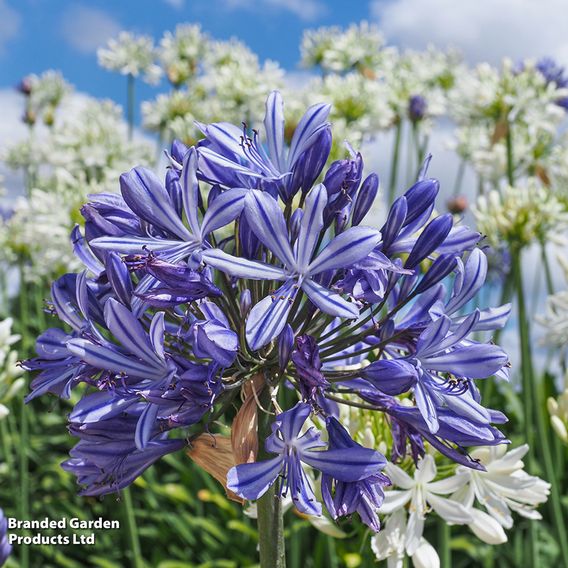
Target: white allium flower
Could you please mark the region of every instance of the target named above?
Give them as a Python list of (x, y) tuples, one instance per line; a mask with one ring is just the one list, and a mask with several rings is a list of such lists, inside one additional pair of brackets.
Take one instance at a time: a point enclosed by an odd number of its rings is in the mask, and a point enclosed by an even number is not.
[[(440, 568), (440, 560), (435, 548), (422, 536), (416, 548), (413, 543), (413, 538), (409, 538), (406, 512), (402, 508), (396, 510), (386, 521), (380, 532), (374, 535), (371, 540), (371, 547), (378, 561), (387, 560), (387, 568), (403, 568), (406, 555), (411, 557), (414, 568)], [(412, 549), (408, 549), (411, 542)]]
[[(509, 451), (507, 446), (503, 444), (498, 446), (477, 448), (470, 453), (471, 457), (485, 466), (486, 471), (475, 470), (459, 465), (455, 474), (468, 477), (468, 483), (459, 490), (451, 497), (471, 509), (475, 499), (484, 507), (489, 515), (503, 527), (509, 529), (513, 526), (512, 510), (529, 519), (540, 519), (541, 515), (536, 510), (537, 506), (547, 501), (550, 490), (550, 484), (539, 478), (525, 473), (522, 459), (529, 450), (529, 446), (525, 444)], [(482, 519), (478, 525), (484, 524)]]
[(568, 226), (568, 214), (563, 205), (550, 190), (534, 178), (529, 178), (526, 182), (514, 187), (507, 186), (502, 191), (492, 190), (486, 195), (481, 195), (472, 209), (480, 232), (486, 235), (490, 243), (496, 246), (503, 242), (513, 243), (518, 246), (524, 246), (536, 241), (543, 242), (553, 241), (560, 242), (558, 234)]
[(460, 503), (439, 495), (447, 495), (455, 492), (466, 484), (469, 478), (465, 474), (461, 473), (436, 481), (437, 469), (434, 459), (431, 455), (427, 454), (418, 462), (413, 479), (401, 468), (391, 463), (386, 464), (385, 473), (397, 489), (390, 490), (385, 492), (385, 501), (378, 512), (385, 514), (390, 514), (409, 505), (409, 516), (405, 539), (405, 549), (409, 555), (413, 555), (421, 544), (426, 515), (432, 508), (445, 522), (457, 524), (469, 524), (473, 520), (469, 509)]
[(20, 336), (12, 333), (13, 319), (10, 317), (0, 321), (0, 420), (9, 414), (9, 410), (6, 404), (25, 386), (25, 381), (21, 376), (24, 371), (18, 364), (18, 354), (12, 347), (20, 338)]
[(59, 71), (48, 70), (40, 75), (30, 75), (27, 79), (31, 88), (29, 96), (30, 107), (35, 111), (49, 107), (54, 108), (58, 106), (66, 95), (72, 91), (71, 85), (67, 83)]
[(319, 28), (314, 30), (306, 30), (301, 42), (302, 64), (307, 67), (319, 66), (325, 71), (337, 73), (343, 73), (357, 69), (363, 72), (372, 72), (381, 65), (382, 59), (381, 50), (384, 44), (384, 38), (377, 26), (364, 21), (358, 24), (353, 24), (344, 30), (336, 26)]
[(137, 36), (129, 32), (124, 31), (119, 34), (118, 38), (110, 39), (105, 48), (100, 48), (97, 53), (99, 64), (106, 69), (135, 77), (142, 76), (144, 81), (150, 84), (158, 84), (161, 74), (161, 68), (155, 63), (156, 57), (156, 52), (153, 41), (151, 37), (141, 35)]
[(358, 73), (354, 72), (345, 75), (329, 75), (321, 79), (314, 80), (308, 87), (311, 103), (320, 102), (327, 102), (333, 106), (330, 114), (335, 144), (341, 146), (346, 139), (354, 146), (359, 146), (364, 141), (376, 135), (378, 131), (387, 129), (392, 125), (395, 116), (388, 103), (387, 90), (384, 84), (374, 80), (370, 80)]
[(185, 24), (178, 24), (175, 29), (174, 33), (167, 31), (161, 40), (158, 50), (158, 57), (164, 68), (169, 81), (174, 85), (179, 86), (186, 82), (196, 74), (205, 54), (209, 48), (209, 38), (204, 34), (199, 25)]

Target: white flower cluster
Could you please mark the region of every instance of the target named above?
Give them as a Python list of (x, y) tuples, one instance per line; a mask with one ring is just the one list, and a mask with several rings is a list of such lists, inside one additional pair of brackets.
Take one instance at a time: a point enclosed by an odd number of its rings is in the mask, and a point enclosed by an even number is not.
[(99, 64), (106, 69), (135, 77), (142, 76), (143, 80), (150, 84), (157, 84), (161, 76), (161, 68), (156, 63), (157, 53), (152, 38), (147, 36), (133, 34), (129, 32), (122, 31), (117, 38), (110, 39), (106, 47), (99, 49), (97, 53)]
[(173, 33), (166, 31), (160, 42), (158, 50), (158, 57), (168, 79), (173, 86), (180, 86), (187, 82), (196, 74), (209, 46), (209, 39), (202, 31), (200, 25), (184, 24), (179, 24)]
[[(200, 136), (200, 132), (194, 121), (212, 122), (222, 120), (237, 123), (244, 121), (250, 124), (256, 124), (262, 120), (261, 112), (267, 95), (272, 89), (282, 87), (284, 74), (278, 65), (270, 60), (262, 64), (256, 55), (242, 43), (236, 40), (214, 42), (201, 35), (197, 36), (199, 28), (184, 26), (183, 30), (192, 30), (187, 34), (196, 37), (193, 43), (195, 59), (185, 58), (186, 69), (174, 83), (177, 87), (168, 94), (160, 94), (155, 100), (142, 103), (143, 124), (146, 128), (159, 133), (167, 141), (178, 138), (187, 143), (194, 143)], [(182, 81), (181, 76), (188, 74), (190, 66), (192, 74)], [(201, 52), (201, 60), (196, 59)]]
[(494, 184), (507, 175), (507, 137), (510, 136), (513, 149), (513, 168), (516, 176), (526, 174), (537, 167), (543, 168), (542, 162), (552, 143), (565, 116), (565, 110), (557, 104), (558, 100), (568, 95), (568, 90), (559, 87), (554, 81), (548, 81), (533, 60), (527, 60), (521, 65), (515, 65), (507, 58), (499, 69), (484, 62), (470, 71), (464, 68), (449, 95), (451, 116), (458, 124), (456, 149), (463, 158), (470, 162), (479, 175)]
[(395, 488), (386, 492), (385, 501), (379, 512), (388, 515), (385, 526), (372, 540), (372, 547), (378, 560), (389, 559), (389, 566), (402, 566), (406, 556), (410, 557), (415, 567), (440, 567), (440, 561), (436, 550), (422, 536), (427, 515), (432, 511), (449, 524), (467, 525), (478, 538), (491, 545), (502, 544), (508, 540), (504, 529), (510, 529), (513, 525), (512, 511), (530, 519), (541, 519), (540, 514), (534, 509), (547, 500), (550, 489), (549, 483), (525, 473), (522, 459), (529, 449), (526, 444), (508, 452), (505, 444), (493, 447), (481, 447), (472, 451), (471, 456), (485, 466), (486, 471), (477, 471), (459, 465), (454, 475), (440, 478), (433, 455), (426, 454), (419, 462), (412, 477), (400, 467), (389, 463), (385, 471), (392, 481)]
[(515, 187), (508, 186), (500, 190), (490, 190), (488, 194), (479, 196), (475, 205), (472, 209), (480, 232), (486, 236), (491, 245), (498, 247), (502, 242), (512, 244), (518, 247), (526, 246), (534, 242), (544, 243), (550, 240), (562, 244), (561, 233), (568, 225), (568, 213), (564, 206), (548, 188), (535, 178), (529, 178)]
[(152, 148), (147, 142), (129, 140), (120, 107), (109, 101), (88, 99), (79, 101), (75, 108), (64, 102), (61, 108), (61, 117), (45, 135), (28, 139), (7, 150), (4, 156), (5, 163), (15, 169), (26, 168), (31, 186), (31, 195), (17, 199), (7, 219), (0, 221), (0, 260), (12, 263), (17, 257), (31, 260), (25, 267), (25, 277), (32, 280), (44, 276), (52, 276), (64, 271), (78, 269), (69, 239), (70, 231), (79, 220), (78, 209), (86, 200), (88, 194), (102, 192), (117, 192), (119, 175), (129, 169), (133, 163), (152, 164)]
[(381, 65), (383, 57), (381, 51), (385, 41), (377, 26), (364, 22), (353, 24), (344, 30), (337, 26), (319, 28), (314, 30), (307, 30), (304, 34), (301, 45), (302, 63), (305, 67), (320, 67), (324, 72), (339, 73), (345, 73), (356, 69), (362, 72), (374, 73)]
[(12, 333), (13, 321), (11, 317), (0, 321), (0, 420), (10, 413), (6, 405), (25, 384), (25, 380), (22, 376), (24, 370), (17, 364), (18, 358), (17, 351), (13, 350), (13, 346), (20, 338), (20, 336)]
[(55, 119), (55, 114), (64, 97), (72, 91), (71, 85), (67, 83), (59, 71), (48, 70), (40, 75), (30, 75), (24, 78), (21, 83), (20, 89), (26, 96), (26, 108), (24, 121), (33, 126), (40, 117), (46, 125), (51, 126)]

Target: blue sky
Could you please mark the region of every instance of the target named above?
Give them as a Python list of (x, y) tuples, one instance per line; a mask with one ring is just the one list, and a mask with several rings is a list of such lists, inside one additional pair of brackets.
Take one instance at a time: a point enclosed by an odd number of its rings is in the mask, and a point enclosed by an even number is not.
[[(124, 82), (122, 78), (99, 68), (96, 61), (95, 46), (120, 29), (128, 29), (160, 38), (165, 30), (173, 29), (178, 22), (199, 22), (205, 30), (218, 39), (227, 39), (236, 35), (263, 58), (275, 59), (287, 70), (296, 69), (299, 57), (299, 43), (304, 27), (335, 24), (342, 25), (368, 18), (370, 7), (367, 1), (273, 0), (172, 0), (104, 1), (74, 2), (63, 0), (0, 0), (0, 20), (3, 10), (7, 10), (17, 29), (10, 38), (0, 43), (0, 88), (8, 88), (16, 84), (26, 73), (38, 73), (49, 68), (59, 69), (77, 89), (101, 97), (111, 97), (121, 102), (124, 96)], [(0, 37), (3, 30), (0, 23)]]
[[(568, 13), (564, 0), (405, 0), (57, 0), (0, 0), (0, 91), (9, 90), (27, 73), (38, 73), (50, 68), (60, 69), (77, 90), (101, 97), (110, 97), (121, 103), (124, 99), (124, 80), (99, 68), (96, 61), (95, 49), (123, 28), (150, 35), (158, 40), (165, 30), (173, 29), (178, 22), (198, 22), (214, 37), (226, 39), (236, 35), (263, 58), (274, 58), (287, 70), (297, 69), (300, 39), (305, 28), (334, 24), (342, 26), (365, 19), (378, 23), (390, 43), (405, 47), (422, 49), (429, 43), (444, 47), (451, 45), (458, 47), (470, 62), (485, 60), (497, 63), (505, 54), (515, 59), (530, 56), (552, 55), (568, 65)], [(152, 89), (143, 86), (142, 98), (152, 97)]]

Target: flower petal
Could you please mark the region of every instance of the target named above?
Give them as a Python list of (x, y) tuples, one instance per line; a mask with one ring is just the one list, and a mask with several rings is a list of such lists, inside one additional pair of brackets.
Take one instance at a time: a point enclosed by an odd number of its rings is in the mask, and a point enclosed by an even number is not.
[(322, 286), (309, 278), (303, 281), (301, 286), (303, 291), (307, 294), (311, 301), (321, 310), (326, 313), (334, 316), (354, 319), (359, 316), (359, 310), (355, 304), (349, 302), (338, 294)]
[(333, 239), (309, 266), (309, 274), (317, 274), (324, 271), (340, 268), (348, 268), (368, 255), (377, 245), (380, 241), (380, 234), (375, 228), (357, 226), (359, 227), (351, 227)]
[(290, 269), (295, 268), (295, 259), (289, 241), (289, 237), (283, 213), (277, 202), (270, 194), (256, 190), (250, 190), (246, 196), (245, 201), (245, 209), (248, 221), (253, 231), (261, 242), (276, 255), (278, 259)]
[(231, 276), (256, 280), (284, 280), (287, 274), (280, 268), (260, 262), (249, 260), (231, 255), (219, 249), (209, 249), (202, 252), (202, 259), (209, 265)]
[(299, 271), (303, 273), (307, 270), (323, 225), (323, 211), (327, 203), (327, 193), (325, 188), (321, 183), (311, 189), (307, 197), (298, 237), (296, 258)]
[(282, 468), (283, 462), (283, 458), (279, 456), (270, 460), (238, 465), (230, 469), (227, 475), (227, 488), (246, 500), (257, 500), (263, 495), (276, 480)]

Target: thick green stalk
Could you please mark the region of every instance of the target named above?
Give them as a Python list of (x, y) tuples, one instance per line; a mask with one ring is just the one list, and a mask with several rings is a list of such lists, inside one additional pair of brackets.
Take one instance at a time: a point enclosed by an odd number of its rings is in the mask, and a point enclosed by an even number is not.
[[(30, 487), (29, 478), (29, 462), (28, 457), (29, 435), (29, 426), (27, 414), (27, 409), (22, 394), (21, 405), (20, 430), (20, 448), (19, 452), (20, 462), (20, 519), (30, 519), (29, 500), (29, 491)], [(29, 566), (29, 546), (21, 546), (20, 567), (25, 568)]]
[(135, 514), (130, 489), (126, 488), (122, 493), (125, 519), (126, 519), (126, 526), (131, 554), (131, 563), (133, 568), (144, 568), (144, 564), (138, 534)]
[[(286, 568), (282, 502), (279, 493), (279, 479), (271, 487), (257, 502), (257, 520), (259, 541), (260, 563), (260, 568)], [(258, 429), (259, 445), (258, 459), (265, 459), (264, 441), (271, 431), (270, 427), (273, 417), (259, 409)], [(271, 402), (271, 388), (266, 384), (260, 396), (261, 405), (265, 409), (269, 409)]]
[(397, 180), (401, 138), (402, 130), (402, 120), (398, 119), (396, 124), (394, 145), (391, 163), (388, 200), (389, 205), (393, 203), (396, 195), (396, 186)]
[(438, 518), (438, 551), (440, 558), (440, 566), (443, 568), (451, 568), (452, 564), (451, 565), (450, 530), (450, 526), (442, 518)]
[[(530, 325), (526, 309), (521, 268), (521, 250), (512, 250), (513, 269), (518, 305), (518, 321), (521, 357), (521, 370), (523, 389), (523, 399), (525, 406), (525, 414), (524, 418), (527, 441), (531, 447), (530, 462), (534, 473), (534, 456), (536, 448), (532, 443), (534, 430), (533, 420), (536, 419), (536, 430), (545, 473), (547, 479), (551, 485), (551, 492), (549, 502), (551, 507), (561, 553), (563, 567), (568, 568), (568, 539), (566, 533), (564, 514), (562, 509), (561, 496), (554, 467), (547, 428), (547, 424), (538, 384), (534, 375), (530, 334)], [(533, 542), (532, 553), (536, 554), (536, 542)], [(531, 530), (531, 540), (536, 537), (535, 530)], [(533, 563), (536, 567), (539, 563)]]

